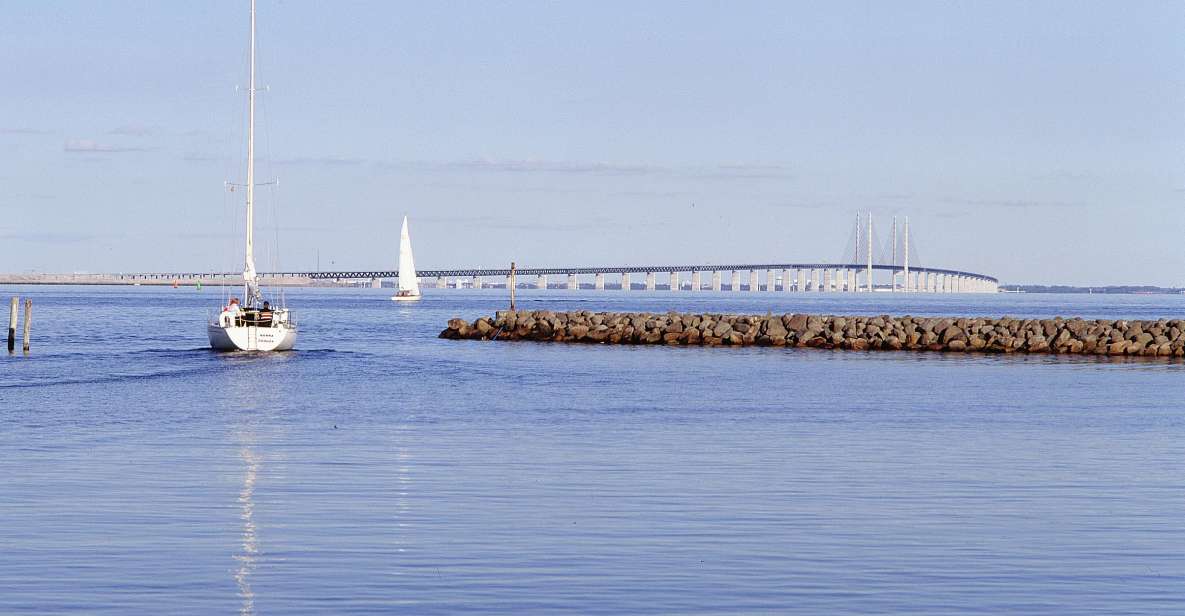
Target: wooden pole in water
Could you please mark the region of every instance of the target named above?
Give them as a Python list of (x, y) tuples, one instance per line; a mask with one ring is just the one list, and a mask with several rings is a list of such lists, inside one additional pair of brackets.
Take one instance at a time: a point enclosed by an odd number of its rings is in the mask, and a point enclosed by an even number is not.
[(515, 304), (516, 273), (516, 263), (512, 261), (510, 269), (510, 310), (513, 311), (516, 309)]
[(16, 329), (19, 298), (17, 296), (13, 296), (10, 305), (10, 316), (7, 343), (7, 348), (10, 353), (14, 351), (15, 347), (15, 335)]
[(30, 336), (31, 314), (32, 301), (30, 298), (26, 298), (24, 307), (23, 332), (23, 343), (22, 347), (24, 352), (27, 353), (30, 349)]

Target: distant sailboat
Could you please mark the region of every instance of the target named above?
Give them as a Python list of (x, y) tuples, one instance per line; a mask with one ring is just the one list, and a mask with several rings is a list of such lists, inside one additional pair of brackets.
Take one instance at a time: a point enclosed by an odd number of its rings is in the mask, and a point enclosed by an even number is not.
[(212, 348), (221, 351), (284, 351), (292, 349), (297, 337), (297, 328), (294, 316), (285, 306), (273, 307), (264, 298), (260, 288), (254, 260), (254, 204), (255, 172), (254, 149), (256, 76), (255, 55), (256, 21), (255, 0), (250, 1), (250, 83), (248, 91), (248, 118), (246, 194), (245, 259), (243, 275), (245, 301), (241, 304), (235, 298), (223, 309), (217, 318), (207, 324), (208, 339)]
[(408, 221), (405, 215), (403, 222), (400, 236), (398, 288), (397, 293), (390, 298), (395, 301), (412, 301), (420, 299), (421, 295), (418, 278), (415, 269), (408, 227)]

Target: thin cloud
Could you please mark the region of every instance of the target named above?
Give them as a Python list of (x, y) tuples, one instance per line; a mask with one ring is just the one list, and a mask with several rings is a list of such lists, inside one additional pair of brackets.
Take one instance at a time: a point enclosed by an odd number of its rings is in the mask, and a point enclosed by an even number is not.
[(11, 196), (16, 199), (27, 200), (39, 200), (37, 201), (53, 200), (58, 199), (57, 195), (45, 193), (15, 193)]
[(383, 166), (414, 168), (450, 172), (476, 172), (481, 173), (553, 175), (608, 177), (678, 177), (682, 178), (736, 180), (741, 179), (789, 179), (795, 177), (787, 167), (770, 164), (731, 163), (701, 166), (675, 166), (654, 164), (589, 161), (563, 161), (528, 159), (469, 159), (450, 161), (416, 161), (397, 163), (378, 163)]
[(1087, 203), (1078, 201), (1039, 200), (1035, 199), (989, 199), (946, 196), (935, 196), (913, 193), (883, 193), (872, 196), (879, 200), (898, 202), (908, 201), (922, 204), (929, 203), (938, 203), (957, 206), (983, 208), (1021, 209), (1040, 208), (1064, 208), (1069, 209), (1086, 207)]
[(1099, 176), (1095, 173), (1083, 171), (1076, 171), (1065, 169), (1059, 169), (1046, 172), (1032, 174), (1028, 177), (1032, 179), (1042, 181), (1082, 181), (1098, 179)]
[(503, 218), (488, 216), (469, 217), (460, 219), (440, 216), (418, 216), (413, 219), (418, 223), (446, 223), (452, 226), (472, 227), (487, 229), (523, 231), (551, 231), (601, 229), (611, 221), (607, 218), (597, 218), (576, 222), (538, 222), (508, 221)]
[(910, 193), (883, 193), (873, 196), (877, 199), (889, 201), (909, 201), (918, 199), (918, 195)]
[(993, 200), (989, 199), (963, 199), (953, 198), (944, 200), (948, 203), (977, 207), (1016, 209), (1049, 208), (1054, 209), (1071, 209), (1084, 207), (1086, 203), (1070, 201), (1051, 201), (1016, 199)]
[(772, 207), (784, 209), (794, 209), (809, 210), (824, 209), (832, 207), (832, 205), (819, 202), (782, 202), (780, 203), (774, 203), (770, 204)]
[(275, 164), (279, 165), (328, 166), (338, 167), (343, 166), (356, 166), (364, 164), (368, 161), (362, 158), (358, 158), (334, 156), (325, 156), (321, 157), (299, 157), (275, 160)]
[(74, 153), (113, 153), (136, 152), (148, 151), (148, 148), (119, 146), (87, 139), (69, 139), (64, 145), (64, 151)]
[(189, 162), (217, 162), (225, 160), (225, 158), (196, 152), (188, 152), (182, 155), (182, 160)]
[(0, 234), (0, 239), (45, 244), (69, 244), (91, 242), (101, 237), (95, 234), (76, 232), (53, 231), (51, 232), (37, 232), (21, 233), (13, 232)]
[(111, 135), (138, 137), (144, 137), (153, 135), (159, 132), (159, 128), (137, 124), (129, 124), (116, 127), (107, 133)]
[(0, 134), (17, 135), (44, 135), (51, 134), (52, 131), (42, 129), (13, 127), (5, 128), (0, 127)]
[(601, 162), (583, 162), (527, 160), (501, 160), (480, 159), (427, 163), (412, 163), (416, 166), (425, 166), (447, 170), (525, 174), (600, 175), (609, 176), (638, 176), (670, 173), (670, 168), (660, 166), (639, 164), (620, 164)]

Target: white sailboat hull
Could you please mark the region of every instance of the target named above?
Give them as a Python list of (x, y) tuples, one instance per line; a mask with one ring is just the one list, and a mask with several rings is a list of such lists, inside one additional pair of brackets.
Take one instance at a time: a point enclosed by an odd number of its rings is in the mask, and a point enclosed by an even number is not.
[(208, 335), (211, 347), (218, 351), (258, 351), (265, 352), (290, 350), (294, 347), (297, 336), (296, 328), (280, 327), (234, 326), (225, 327), (212, 323), (208, 327)]
[(417, 301), (421, 299), (422, 295), (418, 294), (413, 295), (395, 295), (390, 298), (393, 301)]

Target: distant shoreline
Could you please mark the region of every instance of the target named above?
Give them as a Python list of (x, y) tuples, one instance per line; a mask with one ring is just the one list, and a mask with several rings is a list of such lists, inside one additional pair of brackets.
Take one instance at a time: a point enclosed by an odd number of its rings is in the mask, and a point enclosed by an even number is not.
[(1185, 293), (1185, 288), (1167, 288), (1154, 286), (1120, 285), (1087, 287), (1081, 286), (1055, 285), (1007, 285), (1001, 284), (999, 292), (1006, 293), (1066, 294), (1124, 294), (1147, 295), (1178, 294)]

